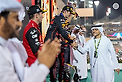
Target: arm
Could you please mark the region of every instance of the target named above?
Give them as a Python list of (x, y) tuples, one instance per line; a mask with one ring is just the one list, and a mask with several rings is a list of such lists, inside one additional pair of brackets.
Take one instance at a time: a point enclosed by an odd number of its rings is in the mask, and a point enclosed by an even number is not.
[(111, 42), (110, 40), (109, 45), (109, 50), (111, 57), (113, 65), (113, 70), (114, 68), (116, 73), (117, 71), (119, 75), (120, 70), (118, 65), (118, 61), (117, 60), (115, 51), (112, 43)]
[[(29, 69), (29, 67), (27, 68), (22, 69), (24, 70), (24, 75), (23, 73), (24, 78), (21, 82), (42, 82), (46, 79), (46, 75), (47, 76), (49, 72), (49, 67), (50, 69), (53, 64), (54, 64), (56, 57), (56, 55), (60, 53), (60, 46), (61, 46), (59, 41), (57, 40), (59, 39), (54, 39), (53, 43), (52, 41), (51, 43), (49, 39), (46, 43), (45, 41), (45, 45), (44, 43), (43, 47), (41, 51), (39, 49), (38, 54), (38, 58), (39, 62), (36, 61)], [(9, 82), (7, 81), (14, 82), (20, 82), (19, 78), (18, 77), (17, 73), (15, 71), (16, 69), (14, 67), (13, 60), (12, 60), (10, 51), (5, 47), (4, 48), (0, 46), (0, 53), (1, 51), (0, 60), (1, 60), (0, 65), (0, 82)], [(21, 61), (15, 60), (17, 61), (15, 62), (23, 62)], [(16, 50), (15, 52), (17, 52)]]
[[(5, 53), (1, 53), (0, 58), (1, 62), (0, 63), (0, 82), (9, 82), (7, 81), (12, 82), (36, 82), (41, 81), (39, 82), (44, 82), (44, 79), (45, 81), (47, 74), (48, 76), (49, 71), (48, 67), (43, 64), (37, 65), (37, 63), (34, 64), (36, 65), (32, 65), (31, 68), (24, 68), (27, 70), (24, 70), (25, 76), (24, 75), (24, 80), (22, 81), (19, 80), (18, 76), (15, 72), (14, 67), (13, 68), (9, 60), (5, 60), (7, 59), (3, 56), (7, 55), (5, 54), (10, 55), (9, 53), (3, 52)], [(1, 50), (4, 51), (6, 50)]]
[(61, 47), (60, 43), (58, 39), (54, 39), (51, 43), (50, 40), (47, 40), (44, 45), (43, 45), (41, 50), (38, 51), (38, 62), (37, 59), (33, 65), (32, 63), (32, 66), (25, 71), (25, 78), (30, 79), (29, 81), (26, 82), (32, 82), (30, 81), (35, 82), (39, 82), (37, 81), (43, 82), (49, 72), (49, 68), (51, 68), (55, 61), (56, 57), (56, 55), (60, 53), (60, 47)]
[(69, 42), (62, 37), (60, 33), (58, 36), (58, 37), (60, 41), (61, 44), (63, 45), (70, 44), (70, 42)]
[[(1, 60), (0, 65), (0, 82), (9, 82), (7, 81), (12, 82), (20, 82), (18, 77), (14, 70), (14, 67), (12, 67), (13, 63), (12, 65), (12, 58), (9, 56), (12, 54), (8, 53), (8, 50), (3, 49), (2, 50), (0, 46), (0, 53), (1, 51), (0, 60)], [(8, 57), (8, 58), (5, 56), (6, 54)]]
[(80, 45), (79, 44), (77, 49), (83, 54), (84, 54), (89, 51), (90, 46), (90, 42), (89, 41), (87, 42), (86, 43), (83, 47)]
[(84, 35), (79, 35), (79, 39), (81, 43), (82, 45), (83, 43), (82, 47), (85, 43), (85, 39)]
[(119, 68), (118, 63), (116, 56), (116, 54), (112, 43), (111, 42), (110, 40), (109, 42), (109, 50), (111, 57), (114, 69), (118, 69)]
[(29, 67), (25, 67), (24, 70), (25, 71), (24, 78), (25, 78), (23, 82), (36, 82), (41, 81), (39, 82), (44, 82), (44, 81), (46, 78), (49, 72), (49, 68), (45, 65), (43, 64), (39, 64), (38, 60), (36, 60), (35, 63), (34, 63)]
[[(54, 20), (57, 26), (57, 28), (60, 35), (61, 33), (62, 37), (64, 37), (67, 41), (68, 39), (68, 41), (70, 44), (73, 43), (73, 39), (72, 41), (68, 36), (68, 34), (67, 34), (65, 29), (63, 27), (62, 29), (62, 24), (64, 23), (61, 23), (61, 19), (58, 17)], [(65, 22), (65, 21), (64, 20), (64, 22)]]
[(34, 54), (37, 54), (37, 52), (42, 46), (39, 40), (40, 40), (40, 35), (37, 29), (33, 28), (30, 28), (26, 34), (27, 35), (25, 35), (31, 49)]
[[(48, 74), (49, 73), (49, 69), (46, 65), (42, 64), (41, 63), (40, 65), (38, 61), (34, 61), (36, 62), (30, 66), (32, 67), (26, 67), (24, 68), (23, 64), (21, 63), (25, 61), (22, 61), (24, 59), (23, 57), (22, 60), (21, 60), (20, 56), (21, 57), (24, 55), (26, 55), (26, 53), (22, 53), (22, 54), (18, 52), (20, 52), (25, 51), (24, 47), (19, 47), (23, 45), (19, 42), (15, 42), (15, 39), (12, 40), (14, 41), (9, 41), (8, 46), (8, 47), (11, 52), (14, 65), (14, 66), (16, 70), (17, 75), (22, 82), (38, 82), (39, 78), (40, 80), (40, 82), (43, 82)], [(33, 74), (33, 78), (32, 76)]]

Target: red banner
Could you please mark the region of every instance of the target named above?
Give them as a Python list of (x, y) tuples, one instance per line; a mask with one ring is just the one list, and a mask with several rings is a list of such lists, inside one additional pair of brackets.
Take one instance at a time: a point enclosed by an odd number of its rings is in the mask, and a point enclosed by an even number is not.
[(33, 6), (34, 4), (35, 6), (35, 0), (31, 0)]
[(20, 0), (16, 0), (20, 2), (22, 1)]
[(54, 11), (53, 0), (51, 0), (51, 11), (52, 15), (51, 13), (51, 19), (53, 19), (53, 13)]

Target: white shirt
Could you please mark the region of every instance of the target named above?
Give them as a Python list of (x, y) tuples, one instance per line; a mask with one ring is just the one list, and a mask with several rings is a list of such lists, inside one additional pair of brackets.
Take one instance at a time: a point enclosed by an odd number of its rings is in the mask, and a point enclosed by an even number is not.
[[(24, 58), (20, 56), (22, 55), (18, 52), (17, 47), (14, 46), (11, 42), (12, 41), (8, 41), (4, 39), (1, 36), (0, 38), (0, 53), (1, 51), (0, 58), (1, 62), (0, 63), (0, 82), (43, 82), (45, 80), (47, 75), (48, 75), (49, 71), (48, 67), (43, 64), (38, 65), (38, 61), (36, 61), (33, 65), (32, 63), (31, 67), (24, 67), (24, 66), (23, 62)], [(23, 45), (20, 43), (15, 42), (13, 43), (17, 45), (19, 44)], [(14, 55), (18, 55), (15, 58), (14, 60), (14, 58), (13, 54)], [(19, 45), (18, 47), (20, 47)], [(25, 55), (27, 55), (26, 53)]]

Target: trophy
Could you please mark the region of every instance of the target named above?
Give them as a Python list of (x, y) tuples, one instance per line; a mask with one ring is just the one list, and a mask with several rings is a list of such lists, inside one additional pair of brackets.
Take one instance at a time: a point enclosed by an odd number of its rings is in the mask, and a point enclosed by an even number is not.
[(76, 72), (75, 66), (74, 68), (71, 64), (64, 63), (64, 72), (66, 73), (66, 77), (71, 80), (69, 81), (71, 82), (72, 81)]

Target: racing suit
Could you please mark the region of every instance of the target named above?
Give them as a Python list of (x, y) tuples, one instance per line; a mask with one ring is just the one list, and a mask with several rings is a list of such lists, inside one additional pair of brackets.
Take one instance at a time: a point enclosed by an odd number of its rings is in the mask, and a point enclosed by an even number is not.
[[(65, 21), (66, 21), (62, 13), (58, 14), (60, 15), (55, 16), (55, 17), (51, 22), (47, 31), (47, 33), (44, 41), (49, 40), (47, 39), (51, 39), (51, 42), (55, 37), (59, 38), (60, 36), (58, 35), (60, 35), (69, 42), (66, 43), (69, 44), (73, 43), (73, 40), (71, 40), (67, 33), (65, 28), (63, 28)], [(56, 66), (60, 64), (61, 65), (65, 65), (63, 64), (64, 62), (63, 53), (62, 51), (60, 55), (59, 53), (59, 59), (57, 56), (57, 58), (53, 66), (51, 67), (50, 72), (50, 81), (52, 82), (56, 82), (56, 78), (57, 80), (56, 76), (58, 76), (55, 74), (59, 72), (56, 72), (60, 70), (58, 68), (60, 67)], [(63, 44), (66, 42), (61, 42)], [(59, 60), (61, 61), (59, 63), (58, 59)], [(59, 66), (62, 67), (64, 66)], [(61, 55), (62, 53), (62, 57)], [(57, 64), (58, 62), (59, 64)]]
[(36, 24), (33, 20), (30, 20), (28, 24), (25, 28), (23, 34), (23, 44), (27, 52), (28, 56), (27, 62), (29, 65), (29, 66), (33, 63), (34, 63), (37, 58), (37, 52), (40, 48), (41, 50), (42, 44), (43, 46), (43, 41), (39, 26), (40, 25)]

